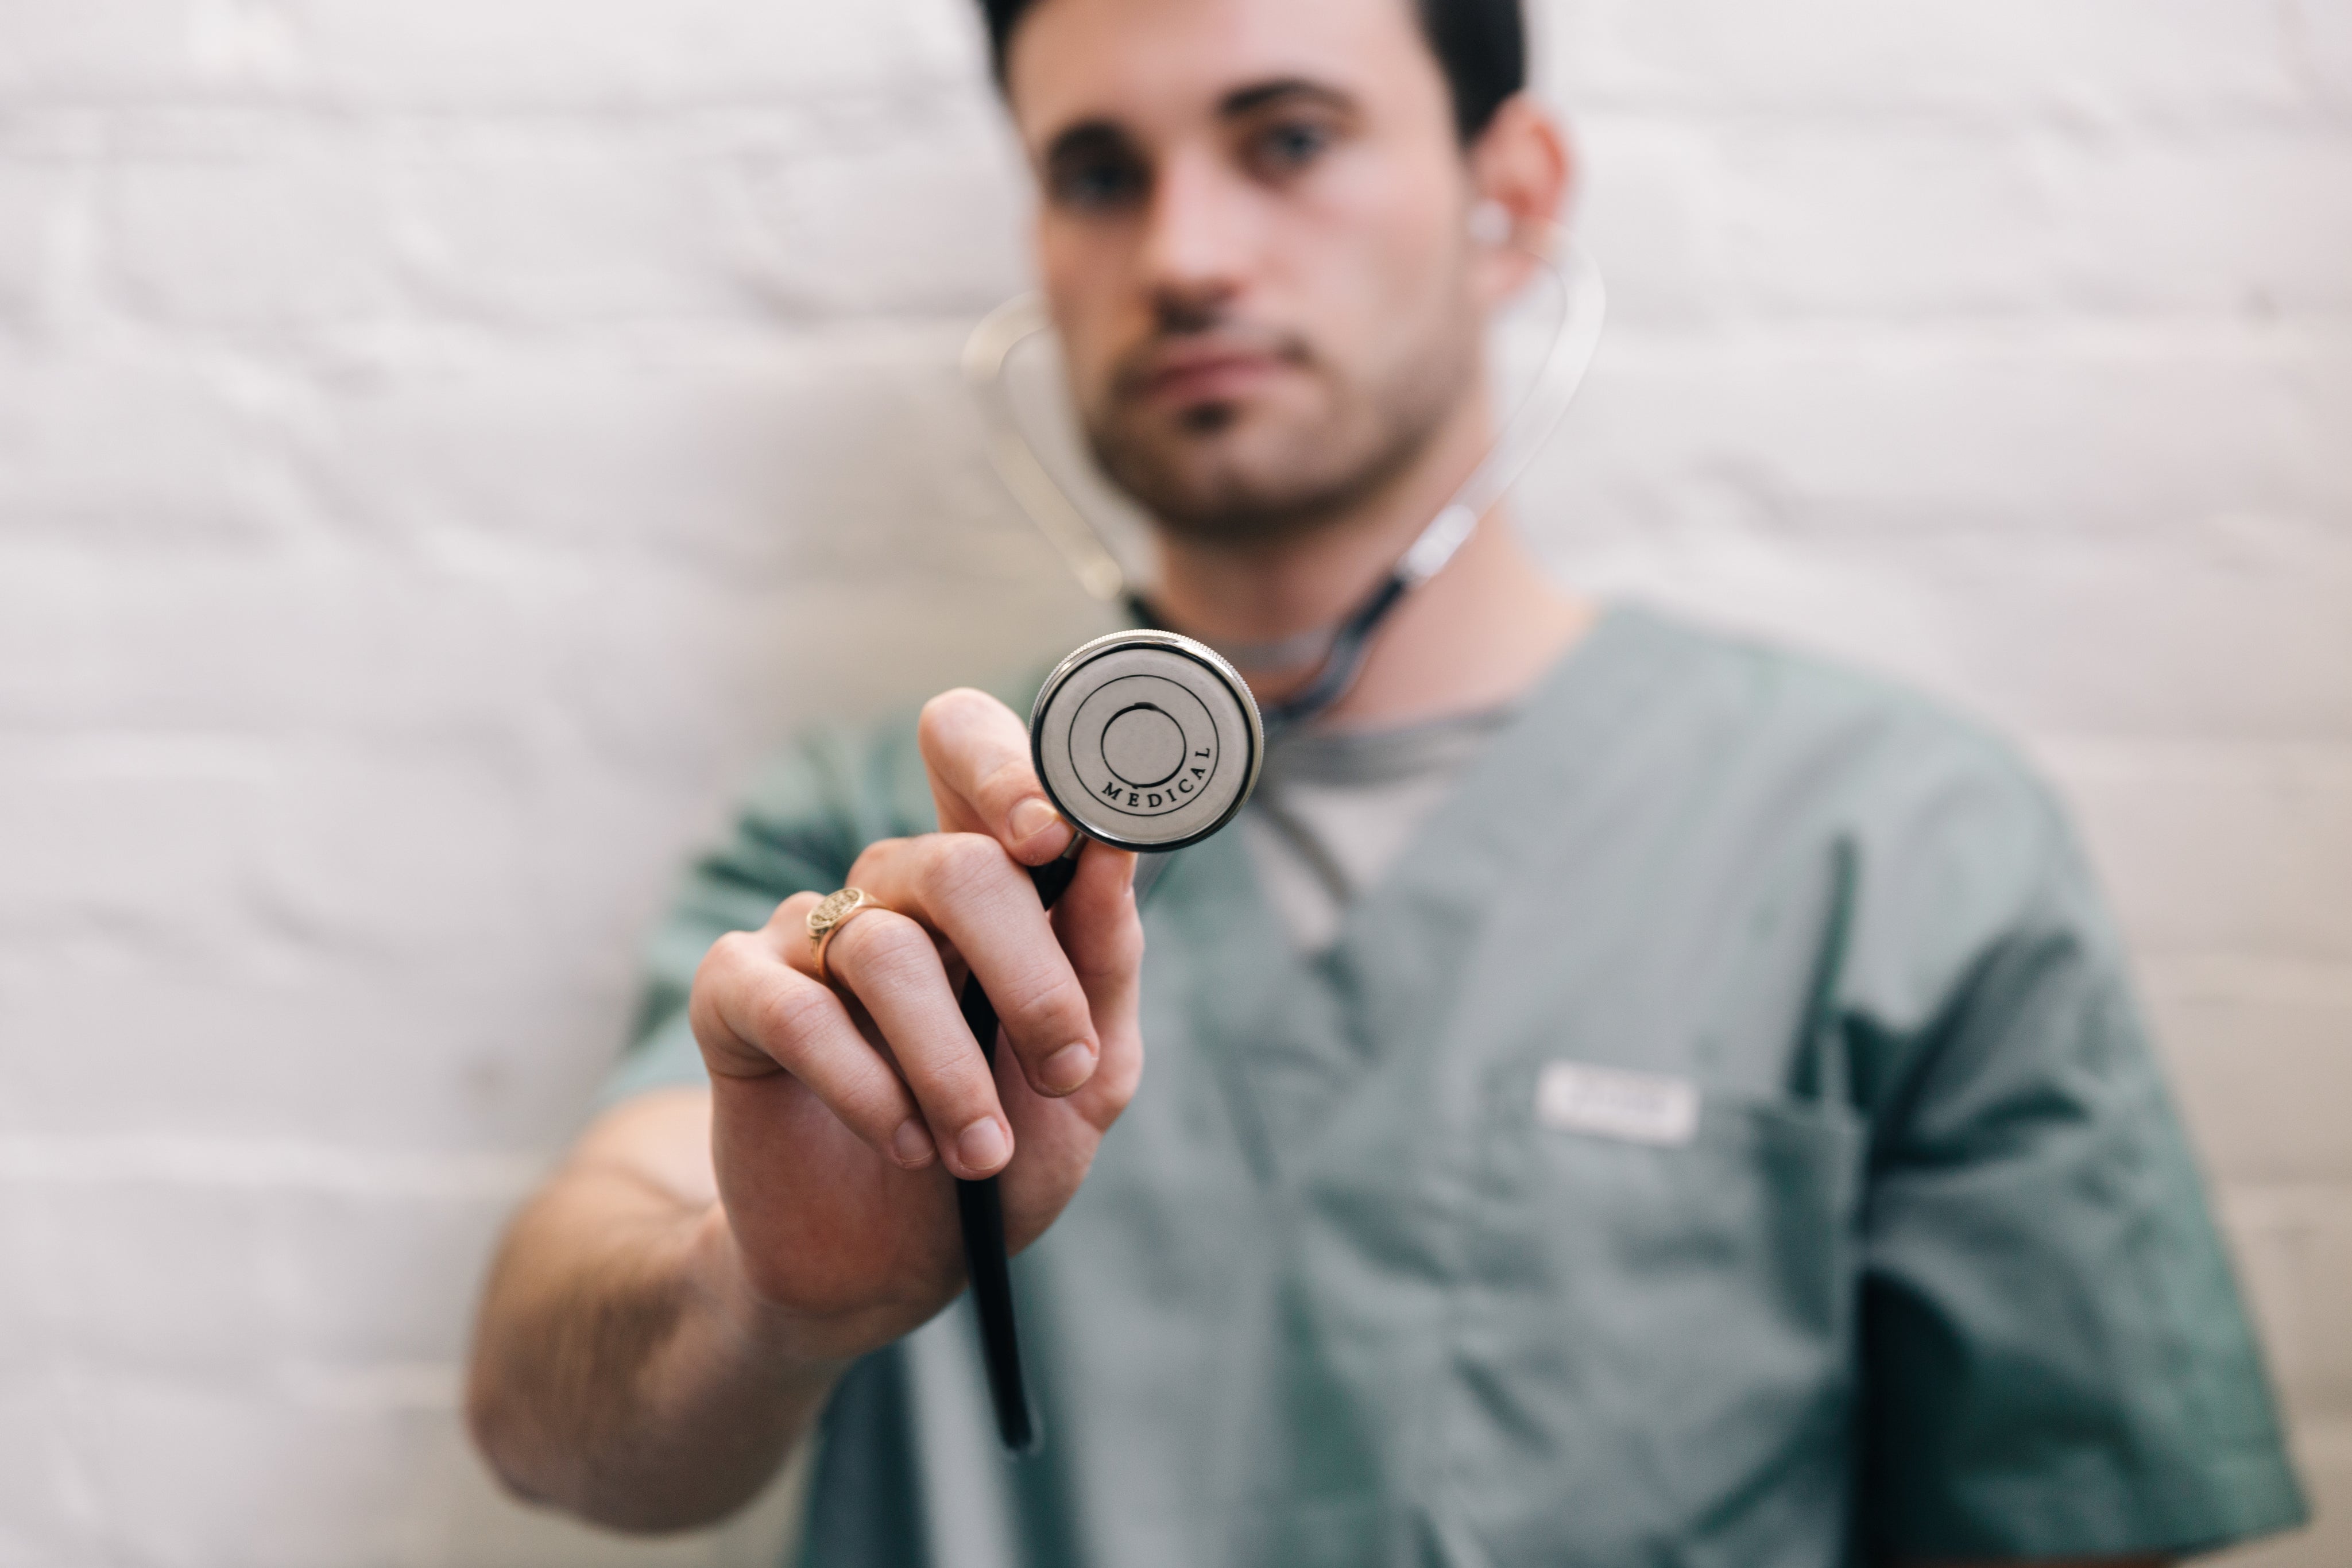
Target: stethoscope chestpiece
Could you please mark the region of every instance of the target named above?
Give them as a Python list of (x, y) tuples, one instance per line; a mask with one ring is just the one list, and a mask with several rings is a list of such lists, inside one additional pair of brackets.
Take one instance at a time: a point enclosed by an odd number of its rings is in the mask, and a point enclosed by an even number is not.
[(1038, 776), (1061, 813), (1087, 836), (1118, 848), (1143, 852), (1171, 852), (1204, 839), (1233, 821), (1255, 787), (1265, 751), (1263, 722), (1247, 685), (1234, 667), (1209, 647), (1176, 633), (1146, 629), (1107, 634), (1076, 649), (1053, 672), (1038, 694), (1030, 720), (1032, 754)]

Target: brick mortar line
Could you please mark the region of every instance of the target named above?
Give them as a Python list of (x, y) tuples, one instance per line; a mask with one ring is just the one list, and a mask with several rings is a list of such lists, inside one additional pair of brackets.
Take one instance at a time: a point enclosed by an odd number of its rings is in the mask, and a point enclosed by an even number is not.
[[(774, 367), (803, 355), (823, 357), (932, 342), (944, 345), (937, 354), (877, 369), (877, 382), (891, 372), (953, 375), (955, 346), (982, 308), (832, 313), (747, 309), (557, 319), (499, 319), (496, 312), (427, 308), (366, 312), (311, 322), (254, 325), (178, 323), (116, 306), (101, 312), (97, 332), (79, 322), (64, 332), (43, 330), (15, 360), (16, 381), (34, 381), (43, 370), (155, 367), (204, 373), (269, 371), (331, 387), (349, 382), (358, 366), (373, 376), (518, 363), (541, 367), (590, 363), (662, 371)], [(2352, 364), (2352, 306), (2253, 318), (2208, 310), (2117, 315), (2068, 308), (1997, 313), (1933, 310), (1879, 316), (1798, 312), (1722, 313), (1675, 324), (1636, 319), (1610, 328), (1598, 371), (1653, 372), (1710, 356), (1780, 355), (1841, 364), (1931, 364), (1956, 371), (2007, 366), (2098, 370), (2187, 356), (2273, 371)], [(403, 330), (396, 343), (380, 335), (386, 327)]]
[(34, 1186), (161, 1185), (196, 1187), (291, 1190), (343, 1196), (513, 1199), (530, 1189), (550, 1167), (547, 1156), (539, 1153), (436, 1154), (422, 1151), (359, 1152), (282, 1140), (0, 1134), (0, 1181)]
[(2158, 734), (2026, 731), (2020, 737), (2042, 761), (2091, 762), (2139, 762), (2224, 757), (2296, 766), (2316, 766), (2326, 768), (2352, 768), (2352, 732), (2305, 737), (2240, 738), (2179, 731)]
[(2230, 1223), (2259, 1227), (2272, 1225), (2300, 1227), (2315, 1215), (2339, 1218), (2352, 1204), (2352, 1175), (2334, 1177), (2255, 1178), (2218, 1182), (2216, 1186)]
[[(806, 78), (736, 89), (542, 86), (519, 76), (509, 92), (464, 91), (444, 98), (395, 87), (371, 88), (362, 78), (337, 86), (316, 76), (290, 87), (231, 80), (209, 87), (81, 91), (19, 81), (10, 119), (18, 126), (56, 119), (78, 121), (262, 116), (328, 123), (436, 126), (487, 122), (556, 125), (761, 122), (801, 115), (828, 121), (913, 107), (929, 112), (971, 105), (997, 112), (984, 67), (975, 54), (967, 69), (915, 70), (845, 86)], [(1907, 126), (1970, 133), (1991, 128), (2024, 129), (2083, 141), (2146, 140), (2254, 131), (2352, 133), (2352, 97), (2323, 85), (2298, 84), (2279, 94), (2176, 93), (2092, 81), (2089, 101), (2066, 85), (2021, 84), (1974, 92), (1923, 85), (1909, 94), (1848, 96), (1827, 90), (1796, 99), (1754, 95), (1739, 89), (1577, 81), (1559, 62), (1580, 52), (1570, 47), (1547, 49), (1534, 74), (1537, 97), (1570, 120), (1603, 117), (1743, 131), (1761, 126), (1818, 126), (1839, 131)]]
[[(835, 134), (845, 145), (901, 144), (924, 126), (976, 110), (1002, 125), (1000, 108), (977, 61), (972, 70), (844, 88), (793, 82), (748, 95), (611, 96), (535, 91), (525, 83), (507, 97), (486, 95), (440, 103), (397, 93), (225, 90), (185, 94), (74, 96), (22, 89), (0, 134), (0, 156), (22, 139), (57, 131), (293, 125), (339, 131), (416, 131), (434, 134), (492, 128), (633, 136), (687, 131), (698, 135)], [(1924, 90), (1910, 99), (1771, 100), (1696, 91), (1652, 93), (1538, 79), (1536, 96), (1570, 121), (1666, 125), (1708, 131), (1822, 131), (1843, 135), (1858, 125), (1977, 136), (1990, 126), (2084, 147), (2175, 146), (2248, 134), (2326, 141), (2352, 137), (2352, 95), (2339, 102), (2322, 91), (2281, 101), (2160, 108), (2152, 98), (2117, 94), (2115, 101), (2088, 110), (2063, 94), (2034, 90), (1970, 97)]]
[(2326, 1009), (2352, 1009), (2352, 957), (2311, 960), (2273, 954), (2204, 951), (2191, 952), (2136, 949), (2132, 957), (2143, 995), (2159, 993), (2167, 999), (2186, 1005), (2263, 1006)]

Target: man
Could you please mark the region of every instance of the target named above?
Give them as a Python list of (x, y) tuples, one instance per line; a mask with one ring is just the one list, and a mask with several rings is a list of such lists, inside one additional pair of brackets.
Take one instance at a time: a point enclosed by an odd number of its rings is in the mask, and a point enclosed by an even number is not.
[[(1091, 844), (1050, 917), (1023, 873), (1066, 846), (1011, 706), (962, 690), (873, 738), (814, 740), (759, 794), (733, 842), (702, 863), (656, 949), (646, 1030), (573, 1155), (513, 1225), (484, 1304), (469, 1406), (484, 1450), (516, 1490), (625, 1528), (684, 1527), (741, 1504), (802, 1442), (818, 1443), (803, 1552), (809, 1563), (1809, 1563), (1927, 1560), (2153, 1560), (2292, 1523), (2302, 1511), (2227, 1269), (2126, 994), (2118, 945), (2057, 814), (2003, 751), (1919, 704), (1838, 673), (1562, 594), (1490, 515), (1448, 567), (1382, 621), (1360, 678), (1318, 722), (1277, 740), (1242, 828), (1182, 852), (1139, 915), (1132, 857)], [(1561, 132), (1527, 97), (1514, 0), (991, 0), (1000, 82), (1041, 184), (1036, 247), (1075, 394), (1102, 466), (1157, 519), (1161, 621), (1244, 653), (1341, 621), (1465, 481), (1495, 434), (1479, 345), (1486, 315), (1523, 283), (1571, 179)], [(1047, 1449), (1022, 1465), (992, 1452), (962, 1288), (950, 1179), (1000, 1173)], [(1000, 1007), (1006, 1045), (992, 1078), (954, 1002), (967, 964)], [(804, 923), (820, 894), (851, 883), (876, 902), (817, 952)], [(1313, 670), (1249, 669), (1276, 701)]]

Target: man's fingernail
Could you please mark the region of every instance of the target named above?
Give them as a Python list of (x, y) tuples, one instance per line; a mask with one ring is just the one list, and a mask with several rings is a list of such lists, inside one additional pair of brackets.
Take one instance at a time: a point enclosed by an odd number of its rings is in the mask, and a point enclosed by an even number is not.
[(901, 1124), (893, 1134), (892, 1145), (895, 1156), (903, 1166), (913, 1168), (929, 1162), (935, 1153), (935, 1145), (927, 1129), (919, 1118), (909, 1118)]
[(1026, 840), (1052, 826), (1057, 816), (1051, 805), (1041, 798), (1029, 797), (1017, 803), (1011, 814), (1010, 824), (1015, 839)]
[(968, 1168), (983, 1174), (992, 1172), (1009, 1158), (1009, 1144), (1005, 1133), (994, 1118), (983, 1118), (969, 1125), (958, 1137), (958, 1152)]
[(1041, 1087), (1055, 1094), (1066, 1094), (1078, 1089), (1090, 1078), (1095, 1063), (1095, 1052), (1085, 1042), (1075, 1042), (1059, 1050), (1045, 1061), (1039, 1071)]

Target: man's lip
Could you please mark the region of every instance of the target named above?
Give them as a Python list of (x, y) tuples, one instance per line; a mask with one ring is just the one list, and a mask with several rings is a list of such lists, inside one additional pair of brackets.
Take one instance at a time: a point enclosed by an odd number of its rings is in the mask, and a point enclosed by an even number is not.
[(1228, 397), (1244, 392), (1283, 367), (1283, 360), (1274, 353), (1254, 350), (1196, 350), (1161, 356), (1136, 381), (1137, 391), (1148, 400), (1193, 402)]

